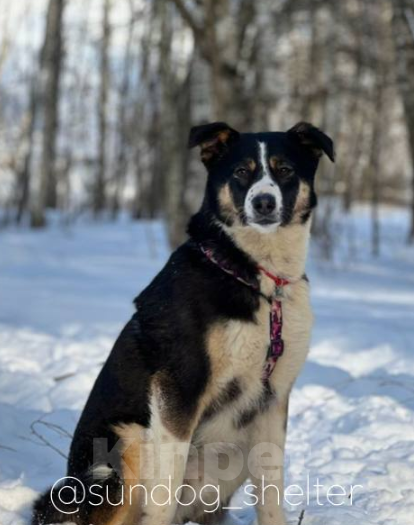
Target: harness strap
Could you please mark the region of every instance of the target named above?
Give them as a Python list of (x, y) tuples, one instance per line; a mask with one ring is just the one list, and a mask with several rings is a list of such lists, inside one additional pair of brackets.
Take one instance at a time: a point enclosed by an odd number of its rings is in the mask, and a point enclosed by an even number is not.
[(226, 260), (219, 258), (212, 248), (208, 248), (199, 244), (200, 251), (213, 263), (226, 273), (230, 275), (243, 284), (255, 290), (261, 295), (266, 298), (270, 305), (269, 321), (270, 327), (270, 342), (262, 375), (262, 381), (267, 383), (275, 367), (277, 361), (283, 353), (284, 349), (284, 342), (282, 336), (283, 319), (282, 310), (282, 303), (279, 298), (283, 293), (283, 287), (291, 283), (289, 280), (276, 276), (261, 266), (257, 266), (258, 270), (274, 281), (276, 286), (275, 292), (270, 300), (260, 290), (260, 285), (254, 281), (249, 281), (240, 276), (238, 272), (229, 266)]
[(286, 279), (276, 276), (270, 272), (260, 265), (258, 265), (257, 268), (268, 277), (275, 282), (275, 283), (277, 287), (282, 287), (290, 283), (290, 281)]

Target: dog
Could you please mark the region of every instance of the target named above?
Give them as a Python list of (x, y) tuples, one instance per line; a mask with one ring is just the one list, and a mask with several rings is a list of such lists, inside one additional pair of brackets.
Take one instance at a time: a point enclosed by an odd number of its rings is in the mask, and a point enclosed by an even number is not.
[[(289, 394), (307, 356), (313, 319), (309, 301), (309, 284), (304, 270), (312, 216), (317, 200), (314, 183), (319, 160), (323, 152), (334, 162), (334, 145), (326, 134), (309, 123), (300, 122), (286, 132), (240, 133), (222, 121), (191, 128), (188, 147), (199, 147), (208, 175), (202, 209), (191, 218), (188, 228), (189, 239), (175, 251), (161, 271), (135, 301), (136, 311), (124, 328), (97, 379), (79, 421), (71, 445), (66, 479), (54, 485), (34, 505), (32, 525), (67, 522), (82, 525), (169, 525), (173, 523), (217, 523), (224, 518), (232, 495), (250, 478), (249, 496), (255, 505), (259, 525), (286, 525), (283, 510), (283, 454), (287, 425)], [(84, 493), (79, 498), (79, 483)]]

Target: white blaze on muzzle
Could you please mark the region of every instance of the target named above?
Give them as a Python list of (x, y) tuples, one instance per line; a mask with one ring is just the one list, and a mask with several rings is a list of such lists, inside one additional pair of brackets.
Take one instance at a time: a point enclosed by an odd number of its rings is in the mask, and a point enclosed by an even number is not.
[(256, 225), (261, 228), (266, 227), (271, 227), (273, 224), (260, 225), (260, 216), (255, 210), (253, 202), (255, 198), (261, 195), (268, 195), (273, 197), (276, 205), (274, 211), (268, 218), (272, 220), (274, 225), (280, 222), (283, 202), (281, 190), (276, 182), (271, 177), (267, 156), (267, 148), (265, 142), (258, 142), (259, 154), (259, 163), (262, 173), (262, 177), (255, 183), (249, 189), (245, 199), (245, 213), (248, 220), (252, 225)]

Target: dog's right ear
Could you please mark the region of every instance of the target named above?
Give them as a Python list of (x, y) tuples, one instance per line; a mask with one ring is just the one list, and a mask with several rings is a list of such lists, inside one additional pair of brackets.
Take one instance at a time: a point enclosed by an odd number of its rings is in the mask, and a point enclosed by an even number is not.
[(307, 122), (299, 122), (287, 132), (293, 138), (301, 145), (305, 147), (318, 159), (324, 152), (332, 162), (335, 162), (335, 155), (334, 144), (331, 138), (318, 128)]
[(224, 122), (216, 122), (193, 127), (190, 131), (188, 143), (188, 147), (191, 148), (199, 146), (201, 150), (201, 159), (204, 164), (208, 165), (220, 159), (228, 150), (231, 144), (239, 138), (240, 134)]

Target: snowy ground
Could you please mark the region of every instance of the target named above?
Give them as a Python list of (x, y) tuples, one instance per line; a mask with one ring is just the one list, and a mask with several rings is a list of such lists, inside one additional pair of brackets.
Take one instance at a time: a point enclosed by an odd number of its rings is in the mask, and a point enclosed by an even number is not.
[[(338, 236), (345, 240), (353, 230), (355, 237), (351, 250), (345, 246), (334, 264), (319, 263), (313, 252), (309, 268), (316, 321), (310, 357), (293, 393), (290, 411), (288, 446), (288, 483), (306, 487), (308, 475), (311, 486), (319, 482), (321, 496), (317, 501), (314, 488), (308, 505), (297, 497), (290, 500), (300, 504), (289, 509), (290, 522), (296, 524), (301, 510), (306, 509), (302, 525), (412, 525), (414, 513), (414, 308), (414, 252), (402, 247), (408, 223), (406, 214), (395, 210), (385, 210), (383, 214), (383, 255), (375, 262), (367, 255), (368, 221), (363, 210), (344, 225), (338, 225)], [(132, 312), (132, 299), (159, 269), (168, 255), (162, 228), (158, 224), (121, 222), (117, 224), (60, 227), (56, 226), (45, 232), (7, 231), (0, 232), (0, 525), (27, 525), (30, 505), (37, 493), (64, 475), (69, 439), (90, 388), (121, 327)], [(344, 506), (332, 506), (323, 495), (329, 485), (342, 485), (350, 496), (350, 485), (362, 484)], [(235, 512), (232, 523), (248, 523), (252, 515), (249, 509)], [(348, 261), (349, 250), (353, 252), (353, 263)]]

